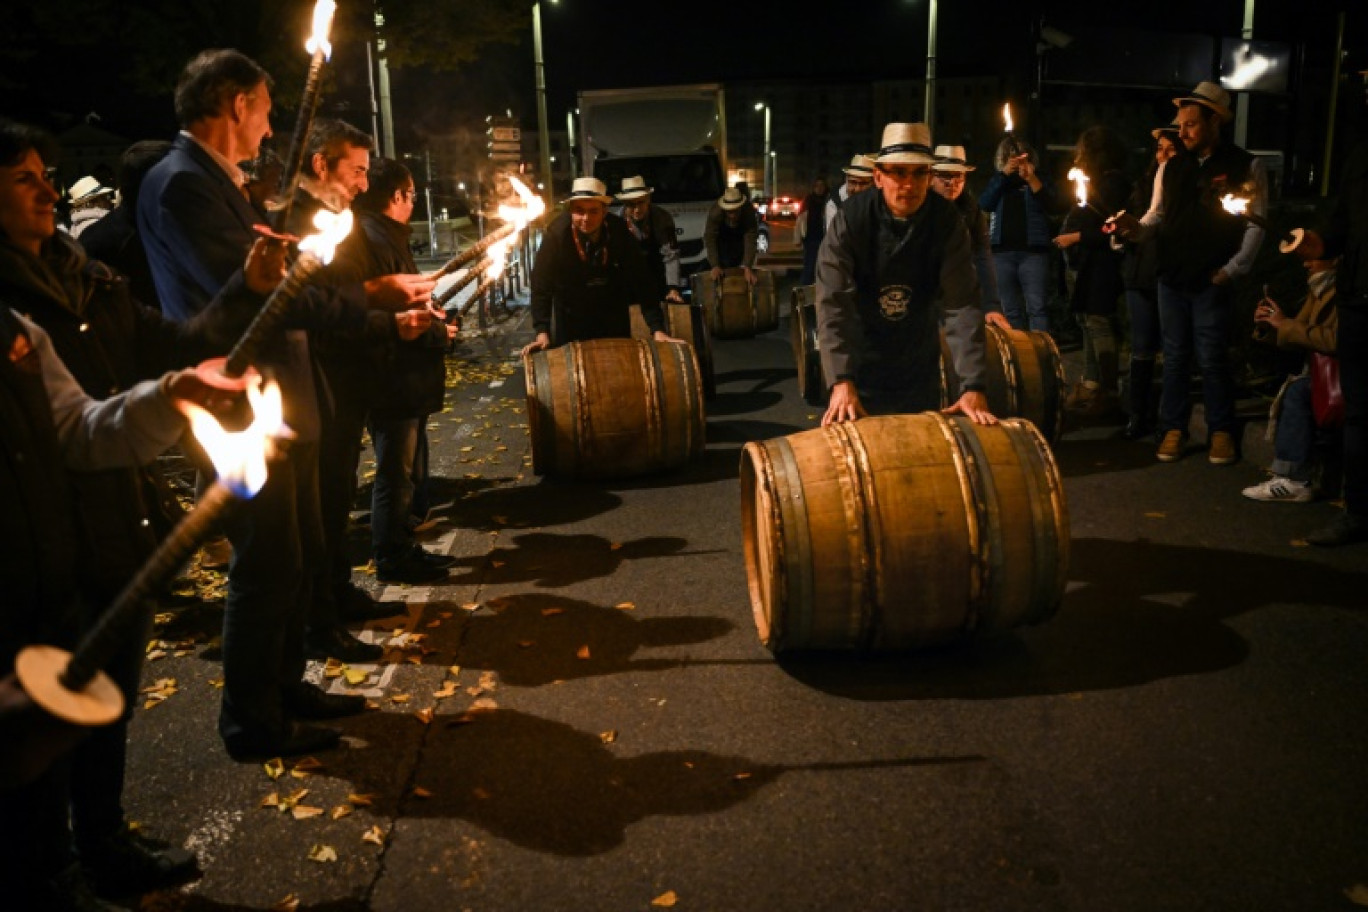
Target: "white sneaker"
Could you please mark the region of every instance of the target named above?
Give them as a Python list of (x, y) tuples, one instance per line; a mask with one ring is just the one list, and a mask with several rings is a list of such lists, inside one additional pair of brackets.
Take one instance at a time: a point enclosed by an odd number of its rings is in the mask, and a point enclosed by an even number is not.
[(1312, 501), (1314, 495), (1309, 482), (1301, 482), (1275, 475), (1261, 484), (1245, 488), (1242, 493), (1246, 497), (1257, 501), (1303, 503)]

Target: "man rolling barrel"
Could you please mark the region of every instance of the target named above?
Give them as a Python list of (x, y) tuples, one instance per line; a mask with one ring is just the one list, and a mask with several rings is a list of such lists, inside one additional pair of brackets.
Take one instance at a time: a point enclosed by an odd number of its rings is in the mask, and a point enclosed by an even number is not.
[(591, 176), (575, 179), (564, 213), (549, 224), (531, 272), (531, 309), (536, 338), (521, 351), (523, 355), (574, 341), (631, 337), (630, 305), (638, 304), (655, 341), (677, 341), (667, 334), (656, 285), (638, 243), (621, 217), (607, 213), (612, 200), (601, 181)]
[(875, 192), (853, 196), (835, 217), (819, 252), (816, 279), (816, 306), (821, 357), (830, 388), (830, 404), (821, 424), (852, 420), (868, 414), (910, 413), (934, 409), (940, 405), (939, 334), (942, 324), (961, 384), (958, 399), (946, 412), (961, 413), (980, 424), (994, 424), (997, 420), (988, 410), (986, 399), (983, 320), (968, 234), (952, 203), (928, 191), (934, 159), (928, 126), (918, 123), (887, 124), (874, 170)]

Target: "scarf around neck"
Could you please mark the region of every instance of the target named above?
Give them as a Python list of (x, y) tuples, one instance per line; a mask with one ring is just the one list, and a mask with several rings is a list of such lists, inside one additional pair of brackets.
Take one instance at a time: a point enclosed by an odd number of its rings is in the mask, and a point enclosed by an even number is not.
[(51, 300), (73, 313), (80, 316), (90, 298), (93, 286), (85, 270), (87, 256), (79, 244), (61, 231), (43, 244), (38, 257), (12, 244), (6, 239), (0, 238), (0, 285), (16, 288), (22, 292)]

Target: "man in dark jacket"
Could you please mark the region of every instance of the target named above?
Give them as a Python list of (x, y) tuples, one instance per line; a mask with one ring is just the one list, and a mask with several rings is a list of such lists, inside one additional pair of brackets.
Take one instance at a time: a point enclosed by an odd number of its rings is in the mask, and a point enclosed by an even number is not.
[(723, 269), (741, 267), (750, 285), (756, 284), (755, 264), (759, 231), (759, 219), (754, 205), (746, 194), (737, 187), (730, 187), (711, 207), (706, 217), (704, 239), (707, 258), (714, 281), (721, 281)]
[(630, 305), (638, 304), (655, 340), (668, 340), (656, 286), (637, 242), (621, 218), (606, 211), (612, 201), (603, 183), (594, 177), (577, 178), (566, 202), (568, 211), (549, 223), (531, 272), (531, 312), (536, 338), (523, 349), (523, 355), (573, 341), (631, 337)]
[(981, 303), (986, 321), (1005, 329), (1010, 329), (1011, 325), (1004, 313), (998, 293), (996, 274), (989, 237), (988, 220), (980, 208), (976, 196), (965, 192), (968, 172), (975, 170), (974, 166), (967, 164), (964, 146), (940, 145), (935, 148), (936, 163), (932, 171), (932, 190), (954, 204), (969, 233), (973, 262), (981, 293)]
[(128, 278), (133, 299), (149, 307), (159, 308), (154, 281), (136, 221), (137, 205), (142, 182), (146, 175), (171, 149), (170, 141), (146, 140), (132, 144), (122, 155), (118, 174), (119, 202), (108, 215), (91, 225), (80, 237), (81, 244), (91, 258), (105, 263)]
[[(445, 351), (457, 328), (437, 319), (421, 337), (373, 352), (369, 404), (369, 422), (376, 463), (371, 516), (372, 550), (378, 578), (383, 581), (426, 583), (445, 578), (450, 558), (430, 553), (415, 541), (408, 520), (416, 486), (426, 480), (415, 469), (419, 454), (426, 449), (426, 419), (443, 408), (445, 392)], [(360, 278), (418, 273), (409, 245), (415, 194), (414, 180), (408, 168), (394, 159), (373, 158), (367, 176), (368, 188), (353, 201), (360, 223), (338, 252), (338, 261), (350, 264)]]
[(647, 186), (642, 176), (630, 176), (623, 179), (621, 191), (615, 197), (622, 205), (622, 215), (629, 229), (640, 244), (649, 269), (659, 287), (656, 300), (684, 303), (680, 290), (679, 246), (675, 222), (669, 212), (653, 203), (653, 188)]
[(979, 423), (996, 423), (986, 404), (982, 317), (968, 234), (952, 203), (928, 191), (933, 164), (929, 129), (923, 124), (887, 124), (874, 172), (877, 191), (852, 197), (834, 219), (822, 245), (817, 268), (816, 305), (824, 374), (833, 385), (822, 425), (864, 417), (868, 408), (877, 413), (908, 413), (938, 408), (940, 397), (940, 330), (942, 324), (963, 387), (948, 412), (962, 413)]

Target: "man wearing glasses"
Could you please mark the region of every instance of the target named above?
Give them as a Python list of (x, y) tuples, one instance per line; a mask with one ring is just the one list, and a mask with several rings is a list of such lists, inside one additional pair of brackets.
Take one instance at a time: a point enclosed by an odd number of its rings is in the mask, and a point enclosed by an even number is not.
[(638, 175), (623, 178), (621, 191), (615, 197), (622, 205), (622, 214), (630, 231), (640, 244), (652, 275), (660, 287), (659, 300), (667, 300), (673, 303), (684, 303), (680, 290), (679, 249), (675, 222), (669, 212), (652, 204), (653, 188), (647, 186), (644, 178)]
[(980, 424), (996, 423), (986, 401), (982, 316), (968, 233), (953, 204), (929, 190), (933, 157), (928, 126), (918, 123), (887, 124), (873, 172), (877, 193), (860, 194), (849, 199), (833, 221), (818, 255), (816, 290), (819, 342), (824, 373), (830, 386), (830, 403), (821, 424), (858, 419), (868, 414), (913, 413), (938, 408), (940, 399), (939, 336), (942, 324), (961, 384), (958, 400), (945, 412), (963, 414)]
[(830, 195), (824, 209), (825, 226), (828, 230), (837, 212), (841, 210), (847, 200), (873, 186), (873, 178), (874, 160), (872, 156), (857, 154), (852, 157), (850, 164), (842, 170), (846, 176), (845, 181), (836, 193)]

